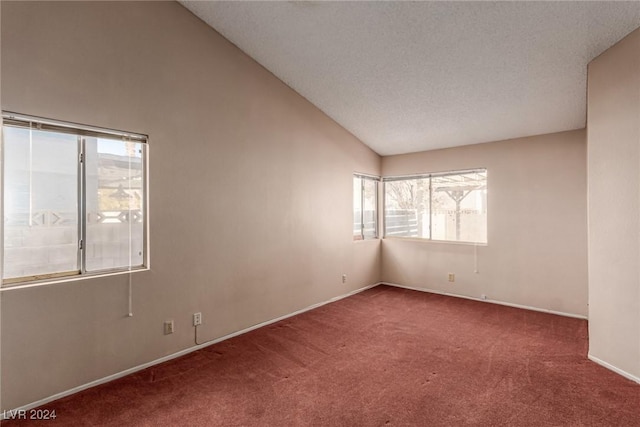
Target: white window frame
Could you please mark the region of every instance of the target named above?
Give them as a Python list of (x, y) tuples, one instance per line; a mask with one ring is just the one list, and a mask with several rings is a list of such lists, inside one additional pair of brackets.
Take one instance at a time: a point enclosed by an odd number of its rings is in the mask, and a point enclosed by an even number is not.
[[(354, 173), (352, 179), (358, 178), (361, 179), (360, 198), (361, 202), (360, 213), (361, 214), (360, 221), (361, 227), (360, 234), (360, 238), (356, 238), (357, 234), (353, 234), (353, 241), (375, 240), (380, 238), (379, 225), (379, 184), (381, 180), (380, 176), (358, 173)], [(374, 237), (365, 237), (364, 230), (364, 184), (365, 180), (371, 181), (375, 182), (375, 200), (374, 204), (375, 208), (374, 221), (374, 229), (375, 233)]]
[[(485, 241), (466, 241), (442, 239), (432, 239), (433, 205), (433, 191), (431, 178), (433, 178), (472, 173), (484, 173), (488, 184), (488, 169), (485, 167), (470, 169), (441, 172), (406, 175), (383, 177), (382, 180), (383, 185), (382, 192), (382, 198), (383, 238), (404, 239), (451, 243), (458, 244), (488, 245), (488, 218), (487, 221), (487, 233)], [(429, 179), (429, 237), (403, 236), (387, 236), (386, 211), (387, 211), (386, 194), (386, 183), (396, 181), (414, 180), (417, 179)]]
[[(6, 127), (33, 128), (41, 130), (78, 135), (78, 270), (68, 272), (43, 274), (13, 278), (1, 278), (0, 289), (11, 289), (78, 280), (94, 277), (115, 275), (150, 270), (149, 241), (149, 140), (148, 135), (137, 133), (121, 131), (38, 117), (11, 112), (2, 111), (2, 128)], [(144, 191), (142, 203), (143, 238), (143, 252), (141, 265), (121, 267), (91, 271), (86, 270), (86, 243), (87, 221), (86, 209), (87, 197), (85, 190), (86, 173), (84, 153), (85, 137), (93, 137), (120, 138), (124, 141), (129, 141), (143, 144), (144, 148), (142, 155), (142, 187)], [(5, 180), (2, 178), (1, 192), (0, 196), (4, 201)], [(4, 175), (4, 147), (2, 153), (2, 172)], [(0, 262), (4, 263), (4, 240), (2, 246), (2, 258)], [(2, 236), (4, 236), (4, 220), (0, 226), (3, 230)], [(1, 215), (4, 219), (4, 202)]]

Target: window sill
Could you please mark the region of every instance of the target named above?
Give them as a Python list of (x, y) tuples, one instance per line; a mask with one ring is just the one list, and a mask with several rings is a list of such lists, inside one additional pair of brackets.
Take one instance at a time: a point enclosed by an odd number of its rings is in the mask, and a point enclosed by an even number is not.
[(0, 292), (36, 287), (52, 285), (62, 283), (81, 281), (100, 278), (141, 272), (150, 270), (150, 267), (139, 267), (129, 270), (118, 270), (89, 273), (74, 275), (62, 276), (54, 278), (49, 278), (38, 280), (16, 282), (4, 284), (0, 287)]
[(362, 239), (355, 239), (354, 238), (353, 243), (355, 243), (372, 242), (379, 241), (382, 239), (378, 237), (374, 238)]
[(429, 243), (451, 244), (456, 245), (472, 246), (476, 246), (487, 247), (489, 243), (485, 242), (469, 242), (461, 241), (439, 240), (429, 239), (425, 238), (413, 237), (403, 237), (390, 236), (382, 238), (385, 240), (410, 241), (414, 242)]

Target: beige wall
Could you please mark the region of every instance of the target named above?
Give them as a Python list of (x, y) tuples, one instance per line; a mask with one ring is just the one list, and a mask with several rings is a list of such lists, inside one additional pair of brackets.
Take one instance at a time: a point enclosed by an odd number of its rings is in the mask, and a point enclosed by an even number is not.
[[(109, 277), (1, 293), (1, 409), (14, 408), (193, 346), (192, 312), (202, 311), (204, 320), (199, 339), (210, 340), (383, 280), (402, 285), (534, 307), (590, 317), (590, 354), (634, 375), (640, 376), (640, 252), (638, 212), (640, 205), (640, 85), (638, 32), (591, 63), (589, 81), (589, 293), (590, 305), (587, 310), (586, 132), (581, 130), (450, 149), (388, 157), (384, 160), (175, 2), (19, 3), (2, 2), (1, 108), (22, 113), (150, 134), (151, 271), (132, 276), (134, 317), (128, 319), (128, 276)], [(352, 172), (393, 175), (475, 168), (489, 168), (489, 202), (488, 246), (481, 246), (393, 239), (352, 242)], [(161, 326), (165, 319), (175, 319), (176, 333), (164, 337)], [(456, 283), (447, 282), (448, 272), (456, 273)], [(348, 284), (341, 284), (341, 274), (348, 274)]]
[[(388, 176), (486, 167), (488, 171), (488, 244), (484, 246), (399, 239), (385, 239), (382, 246), (383, 258), (382, 279), (387, 282), (478, 298), (484, 294), (488, 299), (583, 316), (587, 315), (586, 140), (584, 130), (573, 131), (456, 148), (387, 157), (383, 158), (383, 175)], [(448, 272), (455, 273), (456, 282), (448, 282)], [(474, 273), (476, 249), (479, 274)]]
[[(1, 385), (2, 381), (1, 367), (2, 365), (2, 318), (1, 314), (2, 310), (2, 294), (0, 291), (0, 409), (3, 408), (2, 389)], [(3, 159), (3, 152), (4, 148), (2, 144), (2, 128), (3, 120), (0, 116), (0, 159)], [(3, 188), (3, 162), (0, 160), (0, 188)], [(4, 217), (3, 204), (2, 198), (0, 196), (0, 216)], [(0, 227), (0, 241), (4, 242), (4, 227)], [(0, 47), (1, 45), (1, 20), (2, 3), (0, 0)], [(0, 245), (0, 260), (3, 260), (4, 245)], [(0, 262), (0, 277), (3, 277), (3, 262)], [(2, 68), (1, 66), (2, 62), (0, 53), (0, 80), (1, 82)], [(2, 99), (1, 90), (1, 83), (0, 86), (0, 100)]]
[[(2, 409), (14, 408), (195, 345), (191, 314), (201, 310), (204, 321), (199, 340), (216, 338), (377, 282), (380, 275), (380, 246), (378, 241), (352, 242), (352, 172), (380, 173), (380, 157), (198, 19), (175, 2), (2, 3), (2, 109), (150, 135), (151, 271), (133, 275), (133, 317), (128, 319), (128, 276), (108, 277), (2, 293)], [(164, 319), (175, 319), (176, 333), (164, 337), (162, 332)], [(341, 274), (348, 274), (348, 284), (342, 284)]]
[(589, 313), (590, 356), (640, 380), (640, 30), (637, 30), (593, 61), (588, 68), (588, 167), (589, 189)]

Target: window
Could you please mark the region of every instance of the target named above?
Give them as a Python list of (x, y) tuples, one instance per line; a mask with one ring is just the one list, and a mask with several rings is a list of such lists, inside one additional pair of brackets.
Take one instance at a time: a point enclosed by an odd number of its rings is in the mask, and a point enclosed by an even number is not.
[(63, 277), (131, 270), (146, 267), (146, 164), (147, 136), (74, 125), (4, 112), (3, 136), (4, 152), (3, 176), (4, 216), (4, 258), (3, 285)]
[(380, 178), (355, 174), (353, 180), (353, 195), (354, 209), (353, 236), (354, 240), (374, 239), (378, 237), (377, 228), (377, 190), (379, 179)]
[(384, 208), (385, 228), (385, 237), (407, 237), (446, 241), (481, 243), (487, 243), (487, 169), (424, 175), (408, 177), (396, 177), (384, 178), (384, 186), (385, 204)]

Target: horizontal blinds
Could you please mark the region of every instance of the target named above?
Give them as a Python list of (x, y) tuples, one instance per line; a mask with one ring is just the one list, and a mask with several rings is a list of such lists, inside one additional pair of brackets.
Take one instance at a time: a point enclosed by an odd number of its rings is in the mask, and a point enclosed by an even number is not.
[(96, 127), (51, 120), (8, 112), (3, 112), (3, 125), (8, 126), (27, 128), (32, 128), (42, 130), (54, 131), (64, 133), (97, 137), (123, 139), (136, 142), (147, 143), (148, 139), (147, 135), (121, 131), (117, 131)]
[(381, 178), (378, 176), (360, 173), (354, 173), (353, 176), (357, 178), (367, 179), (371, 180), (380, 181)]
[(435, 173), (419, 174), (411, 175), (393, 176), (381, 178), (384, 182), (404, 180), (415, 179), (424, 179), (434, 177), (441, 177), (446, 176), (466, 174), (473, 173), (486, 173), (486, 168), (479, 168), (473, 169), (451, 171)]

